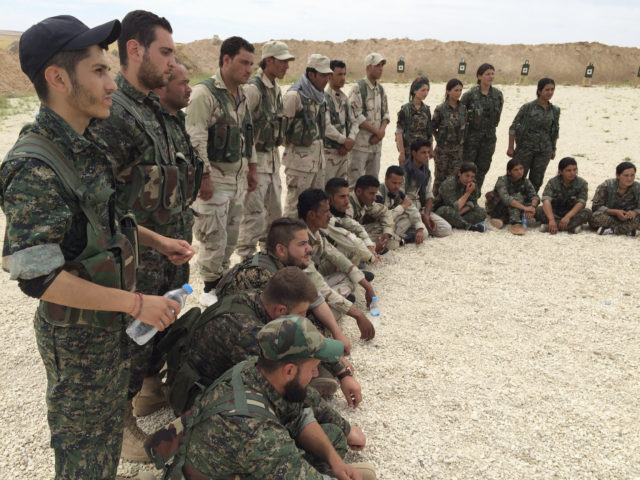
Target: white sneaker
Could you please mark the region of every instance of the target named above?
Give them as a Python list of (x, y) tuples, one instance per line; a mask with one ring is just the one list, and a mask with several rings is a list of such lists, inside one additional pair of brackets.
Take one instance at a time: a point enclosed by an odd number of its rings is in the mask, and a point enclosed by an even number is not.
[(199, 300), (200, 304), (205, 308), (215, 304), (218, 300), (215, 290), (211, 290), (208, 292), (204, 292), (200, 295)]
[(577, 234), (581, 232), (582, 230), (582, 226), (579, 225), (569, 232), (570, 233)]
[(540, 228), (540, 232), (545, 233), (549, 231), (549, 225), (544, 223), (543, 223)]

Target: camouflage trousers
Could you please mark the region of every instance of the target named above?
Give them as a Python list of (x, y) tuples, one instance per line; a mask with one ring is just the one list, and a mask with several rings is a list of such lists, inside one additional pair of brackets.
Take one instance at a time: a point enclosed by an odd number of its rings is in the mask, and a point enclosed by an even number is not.
[(205, 282), (218, 280), (229, 266), (231, 256), (237, 245), (240, 224), (242, 220), (247, 184), (242, 180), (238, 185), (215, 183), (213, 196), (208, 200), (197, 199), (193, 207), (196, 213), (194, 225), (194, 236), (200, 243), (197, 261), (201, 276)]
[[(318, 270), (323, 276), (328, 286), (345, 298), (350, 295), (355, 291), (355, 285), (352, 283), (347, 274), (340, 272), (336, 272), (332, 264), (322, 268), (322, 265), (318, 265)], [(334, 306), (329, 305), (333, 315), (336, 320), (340, 320), (344, 314), (333, 307)]]
[(304, 172), (292, 169), (287, 167), (285, 170), (287, 190), (285, 203), (284, 216), (294, 218), (298, 218), (298, 212), (297, 208), (298, 202), (298, 196), (304, 191), (310, 188), (315, 188), (324, 190), (325, 184), (325, 177), (322, 169), (316, 172)]
[(477, 170), (475, 180), (480, 193), (486, 175), (490, 168), (492, 161), (492, 157), (495, 151), (496, 143), (496, 136), (495, 131), (489, 133), (477, 132), (472, 133), (468, 131), (464, 142), (463, 155), (463, 162), (475, 163)]
[(55, 479), (115, 479), (122, 444), (127, 386), (129, 378), (129, 354), (128, 337), (125, 332), (125, 320), (113, 330), (84, 326), (54, 326), (36, 313), (34, 325), (38, 349), (45, 367), (47, 378), (46, 400), (51, 438), (51, 447), (55, 450)]
[[(430, 216), (434, 221), (436, 226), (436, 230), (430, 230), (427, 226), (427, 229), (424, 233), (425, 239), (430, 235), (434, 237), (445, 237), (452, 234), (452, 228), (450, 224), (440, 216), (430, 212)], [(398, 237), (402, 238), (406, 236), (408, 232), (415, 231), (407, 214), (403, 213), (395, 219), (395, 233)]]
[(327, 237), (330, 243), (334, 246), (355, 265), (365, 262), (369, 263), (374, 261), (374, 254), (368, 249), (363, 240), (359, 238), (352, 233), (345, 234), (329, 231)]
[(336, 149), (324, 149), (325, 163), (325, 181), (338, 177), (347, 180), (348, 176), (349, 161), (351, 154), (347, 153), (346, 155), (340, 155)]
[(246, 194), (243, 219), (240, 225), (237, 252), (243, 259), (256, 252), (256, 243), (264, 243), (269, 225), (275, 220), (282, 217), (281, 195), (282, 191), (281, 181), (279, 172), (272, 173), (258, 173), (258, 183), (255, 190)]
[[(572, 231), (578, 226), (580, 226), (586, 223), (591, 219), (592, 213), (591, 209), (583, 208), (571, 218), (567, 227), (567, 231)], [(538, 206), (536, 210), (535, 218), (542, 224), (548, 224), (549, 221), (544, 211), (542, 206)], [(564, 215), (559, 214), (554, 211), (554, 217), (557, 223), (562, 219)]]
[(435, 168), (433, 190), (433, 194), (436, 196), (440, 185), (448, 176), (455, 175), (459, 169), (462, 163), (462, 156), (463, 152), (462, 145), (453, 148), (436, 146), (434, 162), (435, 162)]
[[(376, 241), (383, 233), (383, 228), (381, 224), (377, 223), (367, 223), (362, 225), (369, 235), (372, 241)], [(387, 246), (388, 250), (394, 250), (400, 247), (400, 241), (401, 237), (395, 234), (393, 234), (389, 240)]]
[(348, 176), (349, 188), (353, 190), (358, 179), (363, 175), (372, 175), (377, 178), (378, 178), (380, 167), (381, 151), (373, 152), (365, 152), (353, 149), (350, 153), (349, 168)]
[(440, 216), (444, 219), (454, 228), (467, 230), (472, 226), (484, 221), (486, 217), (486, 211), (480, 206), (477, 205), (463, 215), (460, 215), (457, 207), (443, 206), (439, 207), (436, 211), (436, 214)]
[[(487, 213), (490, 217), (499, 219), (506, 223), (520, 223), (522, 219), (522, 210), (512, 206), (505, 205), (502, 201), (498, 201), (494, 206), (487, 206)], [(523, 195), (519, 193), (516, 193), (513, 198), (520, 203), (526, 206), (530, 206), (532, 202), (526, 202)]]
[(526, 145), (520, 147), (516, 147), (513, 158), (521, 161), (524, 167), (524, 179), (529, 175), (529, 179), (537, 192), (538, 192), (543, 182), (545, 173), (548, 165), (551, 159), (552, 151), (547, 149), (541, 150), (530, 148)]
[(618, 219), (603, 212), (602, 213), (596, 212), (590, 217), (589, 224), (594, 230), (601, 227), (612, 228), (614, 234), (622, 235), (630, 233), (635, 230), (640, 232), (640, 216), (635, 217), (634, 219), (623, 222)]
[[(348, 449), (346, 436), (340, 427), (334, 424), (328, 423), (320, 424), (320, 426), (327, 436), (337, 453), (344, 459)], [(330, 465), (307, 452), (303, 456), (307, 462), (322, 474), (330, 476), (332, 479), (332, 471)], [(301, 445), (297, 444), (298, 448), (302, 449)]]

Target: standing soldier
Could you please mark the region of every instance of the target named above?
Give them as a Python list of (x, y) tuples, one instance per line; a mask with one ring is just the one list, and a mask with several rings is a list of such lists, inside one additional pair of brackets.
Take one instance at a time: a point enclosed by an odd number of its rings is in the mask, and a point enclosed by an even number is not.
[(262, 58), (259, 65), (261, 69), (249, 80), (249, 85), (244, 89), (254, 126), (254, 136), (257, 165), (257, 186), (254, 191), (247, 193), (244, 210), (244, 216), (241, 224), (237, 252), (244, 259), (255, 252), (257, 242), (264, 243), (267, 228), (270, 223), (282, 216), (281, 199), (280, 158), (278, 148), (282, 141), (286, 127), (283, 115), (283, 103), (281, 91), (276, 79), (283, 79), (288, 69), (290, 61), (296, 59), (290, 53), (286, 44), (278, 41), (270, 41), (265, 43), (262, 49)]
[(243, 86), (248, 81), (252, 71), (254, 47), (243, 38), (235, 36), (227, 39), (222, 43), (219, 58), (219, 69), (214, 75), (194, 87), (192, 100), (186, 111), (186, 127), (195, 148), (201, 157), (206, 159), (199, 197), (194, 204), (196, 215), (194, 234), (201, 244), (198, 256), (198, 264), (204, 283), (204, 291), (200, 298), (202, 305), (208, 306), (216, 302), (215, 288), (224, 270), (228, 268), (231, 254), (235, 250), (244, 208), (245, 194), (255, 189), (257, 184), (257, 167), (252, 135), (253, 127), (250, 113)]
[(330, 68), (330, 61), (328, 57), (318, 54), (312, 54), (308, 59), (306, 71), (299, 81), (290, 87), (284, 97), (284, 113), (289, 120), (286, 136), (286, 142), (283, 160), (285, 167), (287, 190), (284, 214), (289, 217), (297, 217), (298, 194), (309, 188), (324, 188), (324, 179), (323, 142), (325, 127), (325, 102), (324, 89), (332, 72)]
[(429, 79), (425, 76), (418, 76), (413, 81), (410, 86), (409, 102), (402, 105), (397, 115), (396, 144), (399, 154), (398, 159), (399, 165), (404, 165), (409, 158), (411, 152), (410, 148), (412, 143), (418, 139), (423, 139), (427, 141), (429, 152), (429, 158), (433, 158), (432, 137), (432, 120), (429, 106), (424, 102), (429, 93), (430, 87)]
[(356, 182), (363, 174), (373, 175), (377, 178), (379, 172), (382, 142), (386, 128), (390, 120), (386, 93), (379, 81), (382, 75), (386, 61), (379, 53), (371, 53), (365, 57), (366, 77), (358, 81), (350, 91), (349, 98), (354, 115), (356, 115), (355, 122), (359, 129), (349, 164), (349, 182), (352, 189)]
[(333, 73), (329, 80), (329, 83), (325, 91), (325, 100), (327, 104), (325, 119), (326, 128), (324, 142), (324, 151), (326, 163), (325, 168), (325, 179), (331, 179), (337, 177), (348, 179), (348, 170), (349, 152), (353, 149), (358, 129), (354, 122), (354, 116), (347, 97), (341, 90), (345, 83), (346, 77), (346, 66), (344, 62), (339, 60), (331, 60), (330, 67)]
[[(189, 185), (195, 185), (195, 169), (189, 170), (184, 156), (177, 156), (168, 134), (169, 130), (154, 88), (165, 87), (176, 65), (174, 55), (175, 47), (172, 37), (172, 28), (168, 21), (150, 12), (138, 10), (127, 14), (122, 22), (122, 30), (118, 40), (121, 71), (116, 78), (118, 89), (113, 95), (110, 118), (93, 124), (92, 129), (107, 145), (114, 158), (118, 207), (122, 211), (132, 209), (138, 223), (159, 234), (175, 238), (187, 238), (190, 227), (187, 212), (191, 201), (188, 197)], [(137, 279), (137, 288), (144, 293), (159, 295), (181, 286), (188, 277), (188, 263), (177, 267), (153, 248), (140, 248), (140, 260)], [(155, 346), (160, 337), (156, 336), (153, 341), (143, 346), (131, 342), (132, 354), (129, 400), (141, 390), (144, 378), (154, 376), (161, 367), (154, 365)], [(138, 427), (128, 406), (122, 453), (124, 459), (136, 461), (147, 461), (142, 443), (146, 435)], [(162, 397), (147, 399), (152, 410), (164, 404)]]
[(476, 76), (478, 85), (473, 87), (463, 95), (460, 101), (467, 108), (467, 131), (463, 151), (463, 161), (474, 163), (477, 167), (476, 181), (479, 194), (485, 177), (490, 167), (496, 143), (496, 129), (499, 123), (504, 101), (502, 93), (492, 86), (495, 75), (495, 67), (485, 62), (478, 68)]
[(55, 454), (55, 479), (115, 479), (122, 444), (129, 371), (129, 342), (125, 329), (132, 316), (161, 330), (170, 325), (181, 308), (178, 303), (162, 297), (135, 294), (136, 238), (144, 245), (153, 245), (177, 262), (189, 259), (189, 246), (183, 241), (168, 239), (142, 227), (136, 228), (134, 219), (121, 216), (116, 209), (114, 172), (104, 144), (87, 128), (92, 118), (107, 118), (115, 89), (104, 50), (119, 36), (120, 23), (116, 20), (91, 29), (75, 18), (65, 15), (46, 19), (28, 29), (20, 38), (20, 61), (22, 69), (32, 82), (42, 103), (35, 122), (24, 127), (17, 142), (4, 159), (0, 172), (0, 201), (6, 217), (6, 238), (3, 255), (7, 258), (11, 277), (26, 295), (40, 299), (34, 322), (36, 341), (47, 375), (46, 399), (52, 447)]

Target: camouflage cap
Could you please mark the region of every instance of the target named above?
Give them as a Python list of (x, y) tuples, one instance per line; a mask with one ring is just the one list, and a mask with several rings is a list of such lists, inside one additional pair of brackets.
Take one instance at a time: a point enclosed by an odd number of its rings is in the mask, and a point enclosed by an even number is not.
[(324, 74), (329, 74), (334, 72), (330, 68), (330, 59), (327, 57), (320, 54), (313, 54), (308, 57), (307, 67), (312, 68), (318, 72)]
[(369, 53), (365, 58), (364, 62), (365, 66), (376, 66), (382, 63), (383, 65), (386, 64), (386, 60), (381, 54), (377, 53)]
[(325, 338), (307, 318), (296, 315), (287, 315), (278, 318), (265, 325), (258, 334), (258, 339), (262, 356), (270, 360), (285, 360), (299, 358), (313, 358), (334, 363), (343, 354), (344, 345), (341, 341)]
[(279, 60), (294, 60), (295, 58), (289, 51), (287, 46), (284, 42), (278, 41), (268, 41), (263, 45), (262, 50), (262, 59), (273, 57)]

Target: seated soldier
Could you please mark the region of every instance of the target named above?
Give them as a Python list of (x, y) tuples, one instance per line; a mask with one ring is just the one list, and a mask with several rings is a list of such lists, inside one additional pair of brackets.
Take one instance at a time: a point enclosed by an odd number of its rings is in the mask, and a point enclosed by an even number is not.
[(440, 186), (436, 201), (436, 213), (446, 220), (455, 228), (479, 232), (486, 232), (486, 227), (483, 222), (486, 216), (486, 211), (476, 203), (479, 196), (477, 187), (474, 181), (477, 169), (474, 163), (462, 163), (457, 175), (448, 177)]
[(419, 245), (424, 241), (426, 229), (421, 217), (420, 213), (409, 197), (405, 193), (402, 189), (404, 178), (404, 169), (398, 165), (393, 165), (387, 168), (385, 175), (385, 182), (379, 186), (379, 194), (376, 198), (377, 202), (384, 205), (391, 212), (395, 225), (395, 234), (399, 237), (403, 239), (405, 243), (410, 243), (414, 242)]
[[(246, 290), (262, 290), (273, 275), (279, 270), (287, 266), (296, 266), (303, 270), (308, 267), (311, 257), (311, 250), (306, 224), (301, 220), (284, 217), (274, 221), (269, 227), (266, 239), (266, 252), (259, 252), (249, 257), (233, 267), (223, 275), (218, 284), (216, 290), (220, 297)], [(322, 295), (318, 292), (318, 298), (309, 306), (314, 317), (322, 327), (326, 328), (334, 339), (342, 341), (345, 346), (345, 352), (350, 355), (350, 341), (343, 333), (334, 316)]]
[[(262, 292), (254, 290), (245, 291), (223, 297), (220, 301), (205, 310), (193, 323), (185, 327), (188, 331), (185, 341), (185, 358), (180, 360), (181, 365), (168, 365), (170, 371), (177, 371), (171, 382), (170, 403), (176, 413), (182, 413), (190, 408), (196, 395), (201, 392), (199, 385), (209, 385), (229, 368), (248, 357), (259, 353), (257, 338), (259, 330), (270, 321), (286, 314), (305, 315), (310, 303), (317, 298), (317, 289), (301, 269), (294, 267), (286, 267), (273, 275)], [(342, 389), (350, 406), (357, 407), (361, 399), (361, 389), (351, 370), (346, 368), (339, 360), (325, 366), (340, 379)], [(321, 392), (334, 387), (329, 376), (328, 380), (316, 378), (313, 386)], [(167, 361), (174, 357), (169, 353)]]
[(423, 138), (418, 138), (412, 142), (410, 147), (411, 155), (404, 164), (405, 175), (404, 182), (404, 191), (420, 212), (422, 221), (427, 228), (427, 232), (434, 237), (444, 237), (452, 234), (452, 227), (447, 221), (432, 211), (434, 199), (431, 173), (428, 167), (428, 162), (431, 149), (429, 142)]
[(616, 178), (609, 179), (598, 186), (592, 201), (593, 214), (588, 224), (601, 235), (613, 234), (635, 236), (640, 226), (640, 183), (635, 181), (636, 168), (633, 163), (625, 161), (616, 166)]
[(200, 396), (194, 409), (153, 435), (146, 443), (149, 454), (158, 467), (166, 464), (163, 478), (177, 478), (223, 480), (234, 478), (269, 479), (273, 478), (292, 479), (358, 478), (375, 479), (375, 473), (370, 465), (349, 465), (342, 461), (348, 447), (357, 451), (364, 449), (366, 439), (361, 429), (345, 420), (312, 390), (307, 388), (321, 361), (336, 361), (343, 353), (342, 342), (323, 337), (307, 319), (296, 315), (286, 315), (265, 325), (257, 335), (258, 358), (253, 357), (234, 366), (226, 372)]
[(588, 183), (582, 178), (577, 176), (578, 172), (577, 162), (572, 157), (565, 157), (558, 163), (558, 175), (549, 180), (543, 192), (542, 199), (542, 205), (536, 209), (536, 219), (542, 223), (541, 231), (553, 234), (565, 230), (570, 233), (579, 233), (582, 229), (582, 225), (590, 220), (592, 213), (590, 209), (585, 208), (588, 195)]
[(518, 159), (514, 158), (508, 161), (506, 168), (507, 174), (498, 178), (493, 191), (487, 193), (487, 213), (491, 217), (490, 224), (499, 229), (503, 227), (505, 222), (510, 223), (509, 231), (515, 235), (522, 235), (526, 233), (522, 224), (522, 215), (528, 220), (532, 220), (540, 201), (535, 189), (530, 180), (524, 177), (524, 164)]
[(331, 216), (328, 195), (320, 189), (308, 189), (301, 193), (298, 199), (298, 215), (306, 223), (308, 231), (310, 244), (312, 248), (312, 261), (305, 271), (324, 297), (337, 318), (345, 314), (353, 317), (356, 321), (361, 333), (361, 339), (370, 340), (375, 336), (375, 329), (365, 314), (353, 305), (355, 298), (352, 294), (357, 283), (364, 287), (367, 307), (376, 294), (371, 285), (360, 270), (347, 258), (328, 242), (320, 232), (320, 228), (327, 228)]
[(383, 253), (388, 249), (394, 249), (398, 248), (400, 244), (399, 239), (394, 232), (395, 227), (392, 216), (388, 209), (375, 201), (380, 183), (377, 178), (372, 175), (362, 175), (356, 182), (354, 189), (349, 195), (350, 204), (346, 211), (347, 216), (354, 219), (364, 226), (371, 239), (375, 241), (377, 253)]
[(345, 213), (349, 205), (349, 190), (348, 183), (345, 179), (337, 177), (329, 180), (325, 187), (325, 191), (329, 196), (331, 216), (328, 228), (320, 230), (332, 244), (356, 265), (360, 266), (361, 262), (372, 263), (378, 262), (380, 258), (376, 251), (374, 243), (365, 229), (360, 223), (349, 217)]

